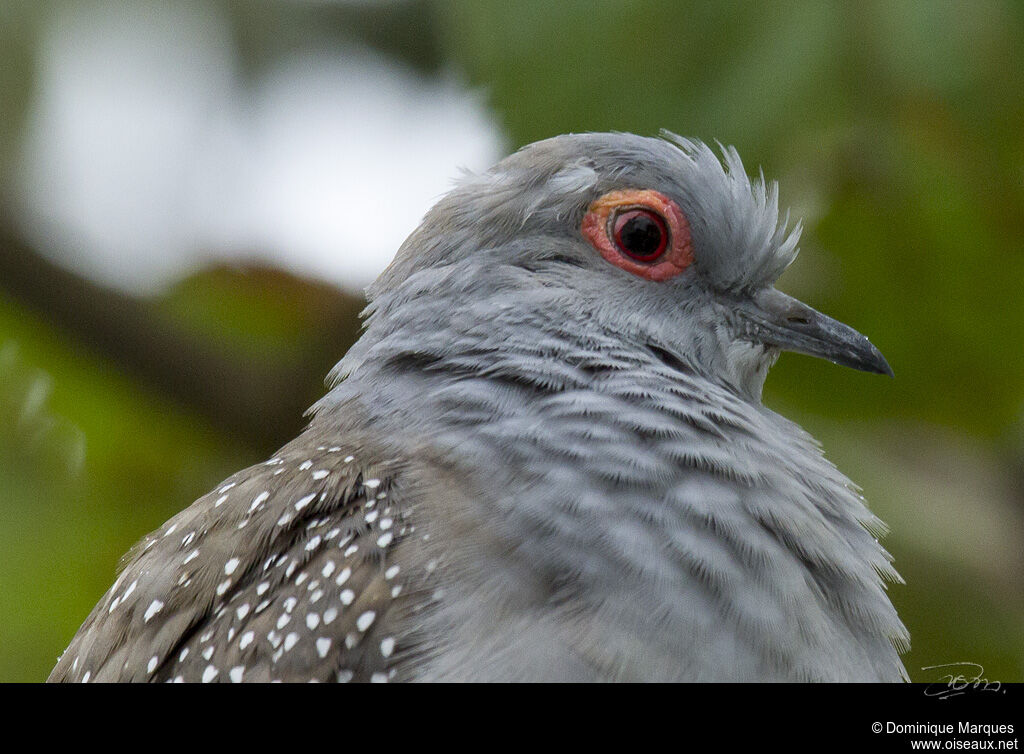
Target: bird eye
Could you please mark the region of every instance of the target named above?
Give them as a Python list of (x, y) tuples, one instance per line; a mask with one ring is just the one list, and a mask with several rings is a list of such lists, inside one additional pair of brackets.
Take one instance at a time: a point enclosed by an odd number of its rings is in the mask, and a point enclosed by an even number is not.
[(693, 261), (690, 227), (686, 216), (672, 199), (656, 191), (630, 189), (609, 192), (590, 204), (581, 227), (582, 234), (601, 254), (604, 259), (621, 269), (648, 280), (663, 281), (682, 273)]
[(655, 261), (663, 254), (668, 245), (668, 230), (664, 219), (653, 211), (646, 209), (628, 209), (615, 215), (612, 221), (612, 236), (619, 249), (625, 254), (638, 261), (648, 263)]

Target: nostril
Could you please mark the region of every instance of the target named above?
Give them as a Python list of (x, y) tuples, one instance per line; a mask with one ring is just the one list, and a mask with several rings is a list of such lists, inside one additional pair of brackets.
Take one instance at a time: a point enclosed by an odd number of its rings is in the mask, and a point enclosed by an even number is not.
[(802, 315), (794, 315), (787, 317), (787, 321), (791, 324), (808, 325), (810, 320), (806, 316)]

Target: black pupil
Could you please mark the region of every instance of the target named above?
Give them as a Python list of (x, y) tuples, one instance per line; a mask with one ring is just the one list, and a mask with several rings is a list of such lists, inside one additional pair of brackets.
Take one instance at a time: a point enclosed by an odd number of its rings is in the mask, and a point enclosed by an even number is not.
[(622, 226), (619, 233), (620, 242), (626, 251), (638, 257), (649, 257), (658, 251), (662, 243), (662, 229), (656, 221), (644, 214), (637, 214), (627, 220)]

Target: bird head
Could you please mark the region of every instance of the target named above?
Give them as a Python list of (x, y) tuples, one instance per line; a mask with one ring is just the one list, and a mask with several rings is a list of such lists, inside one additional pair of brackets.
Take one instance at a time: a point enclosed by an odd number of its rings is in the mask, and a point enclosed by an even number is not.
[(859, 332), (774, 289), (775, 281), (796, 256), (800, 228), (779, 217), (777, 185), (761, 178), (751, 182), (735, 149), (722, 147), (722, 160), (706, 144), (669, 134), (657, 139), (617, 133), (569, 134), (531, 144), (479, 175), (468, 175), (431, 210), (369, 292), (371, 311), (393, 308), (427, 296), (447, 296), (453, 302), (483, 296), (526, 317), (547, 317), (554, 328), (581, 321), (650, 348), (676, 366), (723, 380), (758, 399), (768, 369), (783, 349), (803, 353), (869, 372), (893, 374), (879, 351)]

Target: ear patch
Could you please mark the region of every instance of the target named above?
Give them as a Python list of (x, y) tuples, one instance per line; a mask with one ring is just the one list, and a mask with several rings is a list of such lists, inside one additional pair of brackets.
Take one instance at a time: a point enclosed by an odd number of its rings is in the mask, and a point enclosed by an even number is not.
[(547, 182), (547, 188), (550, 193), (561, 194), (568, 194), (587, 190), (596, 183), (599, 177), (593, 168), (585, 164), (573, 164), (564, 167), (554, 174)]

